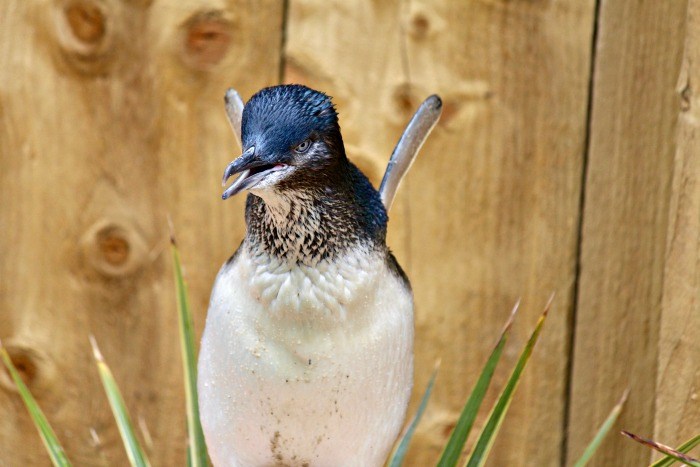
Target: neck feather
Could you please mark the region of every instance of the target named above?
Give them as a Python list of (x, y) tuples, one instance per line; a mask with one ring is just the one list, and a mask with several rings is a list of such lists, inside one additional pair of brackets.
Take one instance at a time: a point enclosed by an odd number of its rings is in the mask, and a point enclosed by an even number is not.
[(324, 260), (332, 260), (350, 248), (373, 249), (385, 249), (386, 214), (377, 193), (366, 178), (350, 163), (348, 176), (328, 184), (308, 184), (297, 189), (280, 191), (268, 190), (248, 196), (246, 210), (247, 236), (246, 243), (252, 253), (272, 256), (291, 262), (312, 265)]

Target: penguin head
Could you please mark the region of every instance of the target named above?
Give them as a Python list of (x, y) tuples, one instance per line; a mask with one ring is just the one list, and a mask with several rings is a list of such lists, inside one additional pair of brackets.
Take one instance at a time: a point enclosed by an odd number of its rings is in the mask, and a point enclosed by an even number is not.
[(347, 162), (336, 111), (330, 97), (325, 94), (301, 85), (281, 85), (262, 89), (251, 98), (245, 106), (242, 115), (242, 140), (244, 152), (226, 168), (224, 182), (234, 174), (241, 174), (225, 192), (222, 197), (226, 199), (244, 190), (253, 192), (301, 190), (328, 181), (337, 169)]

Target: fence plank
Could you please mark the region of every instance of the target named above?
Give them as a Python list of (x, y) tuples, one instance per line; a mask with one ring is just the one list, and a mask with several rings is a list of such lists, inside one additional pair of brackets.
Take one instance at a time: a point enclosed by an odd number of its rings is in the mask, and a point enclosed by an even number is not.
[[(630, 397), (618, 425), (634, 432), (651, 434), (654, 424), (654, 401), (668, 204), (674, 147), (677, 98), (673, 91), (679, 68), (683, 37), (685, 1), (644, 2), (630, 1), (600, 2), (593, 85), (590, 143), (583, 218), (579, 293), (578, 297), (569, 430), (569, 460), (580, 454), (600, 423), (628, 385), (631, 389)], [(649, 452), (614, 434), (604, 443), (595, 459), (595, 465), (642, 465), (649, 460)]]
[[(138, 1), (126, 2), (9, 0), (0, 3), (0, 226), (0, 336), (20, 366), (76, 465), (123, 465), (126, 461), (90, 355), (87, 334), (94, 333), (120, 384), (135, 420), (143, 418), (154, 444), (148, 449), (156, 465), (182, 465), (185, 445), (184, 401), (166, 217), (169, 212), (178, 233), (190, 285), (198, 331), (202, 328), (211, 284), (218, 268), (237, 245), (243, 230), (240, 202), (221, 203), (219, 181), (224, 166), (238, 152), (223, 112), (223, 91), (233, 84), (245, 95), (278, 79), (283, 5), (277, 1)], [(37, 436), (4, 374), (0, 373), (0, 449), (3, 465), (38, 465), (47, 462)], [(90, 427), (101, 438), (96, 447)]]
[[(416, 301), (416, 397), (424, 387), (435, 359), (443, 356), (442, 367), (430, 405), (409, 456), (413, 465), (428, 465), (436, 460), (479, 369), (517, 297), (523, 296), (524, 307), (505, 367), (513, 364), (517, 346), (522, 343), (551, 291), (557, 290), (555, 309), (494, 451), (493, 465), (521, 465), (525, 456), (528, 465), (556, 465), (560, 463), (568, 345), (567, 314), (572, 304), (593, 10), (593, 1), (535, 2), (378, 2), (291, 1), (286, 50), (286, 81), (307, 83), (336, 97), (349, 156), (378, 183), (392, 148), (410, 115), (422, 99), (435, 91), (444, 98), (444, 115), (400, 191), (390, 215), (389, 241), (413, 282)], [(505, 371), (496, 375), (496, 385), (503, 384)]]
[(678, 147), (674, 161), (666, 257), (658, 356), (658, 371), (656, 395), (655, 440), (675, 446), (700, 433), (700, 327), (700, 124), (700, 112), (698, 108), (697, 84), (700, 80), (700, 1), (690, 0), (689, 5), (685, 56), (677, 90), (682, 98), (679, 122)]

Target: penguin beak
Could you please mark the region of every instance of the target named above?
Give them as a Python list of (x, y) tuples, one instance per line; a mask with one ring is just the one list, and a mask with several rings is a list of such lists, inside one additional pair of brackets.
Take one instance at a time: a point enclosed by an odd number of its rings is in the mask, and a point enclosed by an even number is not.
[(225, 170), (221, 186), (225, 186), (229, 178), (235, 174), (240, 173), (239, 177), (222, 193), (222, 199), (225, 200), (246, 189), (251, 188), (272, 172), (280, 170), (286, 167), (284, 164), (272, 164), (262, 161), (255, 156), (255, 147), (251, 145), (244, 153), (229, 164)]

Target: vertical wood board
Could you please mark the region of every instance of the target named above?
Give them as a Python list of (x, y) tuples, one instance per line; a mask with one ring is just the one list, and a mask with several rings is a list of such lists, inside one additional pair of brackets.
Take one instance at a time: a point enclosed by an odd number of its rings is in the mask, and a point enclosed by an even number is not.
[[(616, 425), (634, 432), (651, 434), (654, 426), (654, 401), (669, 193), (674, 149), (677, 100), (674, 90), (682, 50), (685, 10), (684, 1), (660, 2), (619, 1), (600, 3), (593, 81), (590, 136), (583, 217), (579, 286), (568, 434), (568, 457), (571, 462), (579, 456), (625, 388), (631, 389), (625, 411)], [(593, 465), (642, 465), (649, 460), (650, 452), (619, 436), (610, 435), (594, 459)]]
[(689, 1), (686, 32), (686, 49), (677, 89), (681, 99), (677, 148), (673, 165), (673, 174), (668, 222), (667, 244), (659, 341), (657, 380), (655, 402), (655, 439), (668, 445), (677, 446), (700, 432), (700, 323), (700, 133), (697, 84), (700, 80), (700, 1)]

